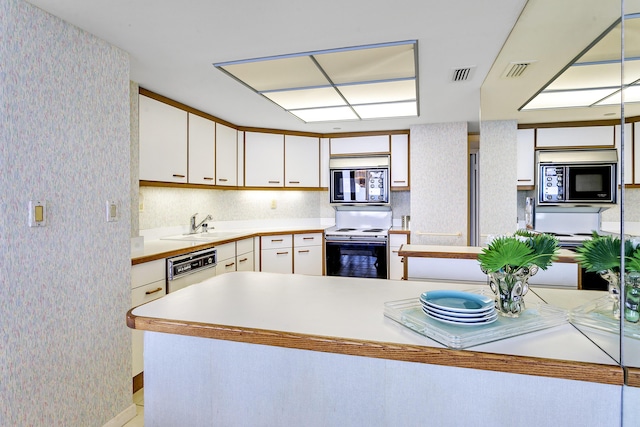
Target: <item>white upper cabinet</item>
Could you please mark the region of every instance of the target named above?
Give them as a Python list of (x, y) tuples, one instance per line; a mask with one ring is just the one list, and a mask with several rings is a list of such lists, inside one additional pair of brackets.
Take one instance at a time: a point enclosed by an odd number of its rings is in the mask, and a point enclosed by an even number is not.
[(320, 171), (319, 173), (320, 155), (319, 138), (315, 137), (285, 135), (284, 139), (285, 149), (285, 187), (319, 187)]
[(187, 112), (140, 94), (139, 99), (139, 139), (140, 161), (139, 180), (187, 183)]
[(531, 186), (535, 185), (535, 129), (519, 129), (517, 132), (517, 186)]
[(398, 188), (409, 187), (409, 137), (407, 134), (391, 135), (391, 188)]
[(537, 139), (536, 144), (537, 148), (571, 147), (590, 146), (614, 146), (614, 126), (588, 126), (584, 127), (541, 128), (537, 128)]
[[(634, 174), (633, 165), (634, 165), (634, 151), (638, 150), (632, 150), (633, 141), (632, 131), (638, 130), (637, 123), (632, 124), (625, 124), (624, 133), (624, 141), (621, 141), (620, 125), (615, 125), (615, 135), (616, 147), (618, 151), (618, 161), (617, 180), (618, 184), (621, 184), (620, 176), (622, 159), (621, 154), (621, 147), (624, 143), (624, 173), (625, 175), (624, 184), (635, 184), (640, 178), (637, 173)], [(638, 167), (637, 157), (635, 163), (636, 167)], [(635, 183), (634, 180), (634, 176), (635, 174)]]
[(189, 160), (188, 169), (188, 182), (198, 184), (215, 185), (215, 122), (191, 113), (188, 113), (188, 156)]
[(238, 185), (237, 180), (237, 149), (238, 145), (237, 140), (238, 130), (216, 122), (215, 157), (215, 163), (216, 177), (215, 184), (221, 186), (234, 186)]
[(251, 132), (245, 132), (245, 187), (284, 187), (284, 135), (278, 134)]
[(330, 155), (340, 155), (355, 154), (359, 155), (363, 154), (382, 153), (390, 153), (390, 139), (389, 135), (378, 135), (376, 136), (348, 137), (342, 138), (334, 138), (330, 139)]

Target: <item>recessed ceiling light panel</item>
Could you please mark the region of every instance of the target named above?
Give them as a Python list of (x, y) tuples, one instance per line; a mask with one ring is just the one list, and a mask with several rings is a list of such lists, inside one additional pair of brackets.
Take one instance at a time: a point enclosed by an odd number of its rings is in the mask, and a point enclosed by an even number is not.
[[(382, 111), (388, 111), (390, 115), (385, 117), (398, 117), (399, 111), (404, 111), (401, 115), (418, 116), (417, 77), (417, 40), (405, 41), (336, 49), (220, 63), (213, 65), (305, 122), (344, 120), (355, 120), (372, 117)], [(365, 118), (354, 113), (355, 105), (367, 104), (362, 111), (377, 110), (375, 114), (365, 113)], [(399, 106), (412, 104), (413, 108), (378, 108), (386, 103), (395, 103)]]

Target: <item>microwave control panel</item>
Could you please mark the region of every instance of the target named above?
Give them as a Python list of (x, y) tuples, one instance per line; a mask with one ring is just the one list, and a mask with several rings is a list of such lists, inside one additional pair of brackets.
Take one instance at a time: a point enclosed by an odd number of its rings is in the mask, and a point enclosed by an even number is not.
[(560, 202), (565, 200), (565, 196), (564, 192), (565, 184), (564, 168), (556, 166), (542, 166), (541, 169), (539, 196), (540, 194), (539, 203), (551, 203)]
[(388, 201), (386, 192), (385, 183), (386, 179), (387, 179), (385, 170), (368, 170), (368, 200), (371, 202), (382, 202), (386, 203)]

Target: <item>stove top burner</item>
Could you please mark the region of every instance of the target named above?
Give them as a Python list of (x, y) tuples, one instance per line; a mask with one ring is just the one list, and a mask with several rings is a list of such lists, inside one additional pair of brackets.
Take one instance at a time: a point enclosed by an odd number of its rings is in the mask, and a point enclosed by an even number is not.
[(380, 232), (384, 231), (383, 229), (379, 228), (374, 228), (370, 229), (366, 229), (361, 232)]
[(340, 228), (334, 231), (339, 232), (355, 231), (357, 229), (353, 228)]

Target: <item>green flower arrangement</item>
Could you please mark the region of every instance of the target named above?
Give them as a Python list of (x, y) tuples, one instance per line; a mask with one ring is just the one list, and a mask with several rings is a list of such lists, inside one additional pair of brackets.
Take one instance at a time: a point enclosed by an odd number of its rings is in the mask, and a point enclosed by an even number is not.
[[(600, 235), (596, 232), (593, 232), (592, 238), (584, 241), (576, 250), (577, 254), (575, 259), (589, 272), (602, 272), (610, 270), (616, 273), (620, 273), (622, 243), (620, 238), (610, 235)], [(640, 271), (640, 249), (639, 245), (640, 241), (636, 239), (626, 239), (624, 243), (625, 271)]]
[(519, 230), (511, 235), (501, 235), (493, 238), (478, 256), (481, 268), (486, 273), (503, 271), (509, 273), (524, 267), (536, 266), (541, 269), (545, 270), (557, 259), (559, 250), (558, 241), (555, 236), (543, 233), (533, 233), (526, 230)]

